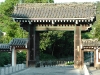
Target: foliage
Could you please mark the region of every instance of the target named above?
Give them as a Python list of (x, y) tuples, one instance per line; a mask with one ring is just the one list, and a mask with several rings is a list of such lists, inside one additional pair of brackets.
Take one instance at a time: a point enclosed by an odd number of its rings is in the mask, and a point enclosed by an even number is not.
[(22, 2), (29, 3), (53, 3), (55, 1), (51, 0), (25, 0)]
[(100, 41), (100, 3), (99, 0), (96, 4), (97, 9), (96, 14), (96, 22), (94, 23), (95, 27), (93, 28), (94, 32), (93, 30), (94, 34), (94, 38), (98, 38)]
[[(12, 17), (11, 17), (14, 7), (18, 2), (19, 4), (19, 1), (21, 1), (25, 3), (34, 3), (35, 2), (40, 3), (41, 2), (46, 3), (49, 1), (47, 0), (22, 0), (24, 1), (20, 0), (6, 0), (5, 2), (0, 4), (0, 29), (2, 32), (6, 32), (6, 35), (1, 38), (0, 41), (2, 43), (7, 43), (13, 38), (22, 38), (26, 37), (24, 38), (28, 37), (28, 33), (22, 29), (20, 28), (20, 24), (13, 21)], [(50, 2), (53, 2), (53, 0), (50, 0)]]
[(73, 65), (75, 63), (73, 61), (70, 61), (66, 62), (66, 65)]
[(5, 52), (1, 53), (3, 52), (0, 52), (0, 66), (3, 66), (11, 63), (11, 59), (10, 61), (11, 57), (11, 53)]
[[(11, 15), (13, 11), (14, 5), (19, 1), (15, 0), (6, 0), (5, 2), (0, 5), (0, 29), (2, 32), (6, 32), (6, 35), (4, 36), (2, 36), (1, 40), (0, 38), (1, 43), (8, 43), (11, 39), (16, 37), (19, 38), (23, 37), (21, 32), (24, 31), (19, 27), (19, 23), (14, 22), (11, 16)], [(24, 36), (27, 37), (27, 35)], [(25, 31), (25, 33), (26, 33), (26, 32)]]
[(25, 60), (26, 62), (26, 53), (24, 52), (17, 52), (17, 64), (22, 64)]
[(50, 60), (57, 59), (55, 57), (49, 54), (41, 53), (40, 56), (40, 60)]
[(41, 34), (40, 45), (41, 52), (42, 50), (44, 53), (48, 53), (52, 55), (53, 56), (57, 57), (58, 58), (65, 57), (71, 55), (73, 56), (73, 52), (74, 54), (73, 49), (74, 51), (73, 46), (74, 46), (73, 43), (74, 45), (73, 40), (74, 36), (73, 38), (73, 32), (61, 31), (48, 31), (48, 33), (46, 33), (46, 32)]

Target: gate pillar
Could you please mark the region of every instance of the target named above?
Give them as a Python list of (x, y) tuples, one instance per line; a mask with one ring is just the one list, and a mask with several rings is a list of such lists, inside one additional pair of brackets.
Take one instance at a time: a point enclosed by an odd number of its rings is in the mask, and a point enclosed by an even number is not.
[(35, 30), (35, 26), (34, 25), (30, 25), (29, 28), (29, 44), (28, 48), (29, 46), (29, 51), (27, 52), (29, 52), (28, 56), (29, 54), (28, 65), (29, 66), (34, 66), (37, 61), (39, 61), (39, 32), (36, 32)]
[(16, 66), (16, 51), (14, 46), (12, 49), (12, 66)]
[(82, 60), (82, 56), (81, 45), (81, 26), (76, 25), (75, 27), (74, 34), (74, 68), (82, 68), (82, 64), (83, 64)]

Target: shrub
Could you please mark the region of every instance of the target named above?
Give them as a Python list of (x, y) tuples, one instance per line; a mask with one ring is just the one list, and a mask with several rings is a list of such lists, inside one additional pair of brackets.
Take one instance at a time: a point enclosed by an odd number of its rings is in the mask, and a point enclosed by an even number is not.
[(68, 61), (67, 60), (66, 65), (73, 65), (75, 63), (72, 61)]

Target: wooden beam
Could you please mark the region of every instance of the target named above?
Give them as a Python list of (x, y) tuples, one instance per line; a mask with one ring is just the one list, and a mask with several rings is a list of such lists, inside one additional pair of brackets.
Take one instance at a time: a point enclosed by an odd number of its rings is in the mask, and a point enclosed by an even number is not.
[[(63, 25), (57, 26), (46, 26), (42, 25), (44, 26), (40, 25), (42, 26), (36, 26), (36, 31), (46, 31), (55, 30), (68, 31), (74, 31), (75, 27), (76, 26), (61, 26)], [(81, 31), (85, 31), (89, 29), (87, 28), (91, 28), (88, 26), (82, 26)]]
[(90, 52), (96, 50), (94, 49), (85, 49), (82, 51), (86, 52)]

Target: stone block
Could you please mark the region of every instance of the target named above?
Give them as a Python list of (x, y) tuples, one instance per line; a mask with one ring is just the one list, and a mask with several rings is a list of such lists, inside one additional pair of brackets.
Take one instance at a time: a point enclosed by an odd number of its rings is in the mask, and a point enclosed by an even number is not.
[(9, 74), (8, 67), (6, 67), (5, 70), (5, 74)]
[(22, 69), (21, 66), (21, 64), (18, 65), (20, 71)]
[(9, 67), (9, 74), (13, 72), (12, 69), (12, 67)]
[(12, 72), (15, 72), (16, 71), (16, 67), (14, 65), (12, 68)]
[(24, 69), (24, 64), (22, 64), (22, 69)]
[(16, 71), (20, 70), (18, 69), (18, 65), (16, 65)]
[(0, 71), (0, 75), (5, 75), (3, 67)]

